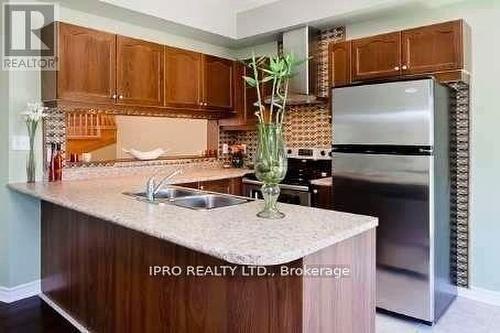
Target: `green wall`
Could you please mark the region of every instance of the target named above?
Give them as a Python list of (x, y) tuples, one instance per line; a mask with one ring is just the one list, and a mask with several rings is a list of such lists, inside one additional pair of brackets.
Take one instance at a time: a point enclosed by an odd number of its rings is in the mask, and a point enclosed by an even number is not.
[[(1, 70), (0, 75), (1, 88), (0, 95), (0, 286), (11, 287), (40, 279), (40, 258), (39, 254), (40, 244), (39, 201), (10, 191), (6, 186), (7, 182), (25, 181), (25, 158), (27, 153), (23, 151), (11, 151), (9, 145), (9, 135), (26, 135), (23, 120), (19, 113), (24, 110), (27, 101), (33, 101), (40, 100), (40, 74), (35, 72), (8, 72)], [(39, 132), (38, 161), (41, 162), (41, 135)], [(41, 163), (39, 163), (38, 176), (41, 177)]]
[[(4, 185), (8, 180), (9, 175), (8, 158), (9, 119), (8, 114), (9, 110), (8, 105), (8, 95), (9, 97), (8, 82), (9, 78), (7, 72), (0, 70), (0, 286), (7, 286), (9, 281), (8, 270), (8, 225), (7, 210), (8, 190)], [(3, 35), (2, 26), (0, 29), (0, 44), (3, 45)]]
[(376, 19), (346, 26), (348, 38), (357, 38), (365, 36), (460, 18), (464, 18), (472, 28), (472, 67), (471, 94), (471, 171), (470, 252), (470, 274), (472, 287), (481, 288), (500, 292), (500, 266), (498, 257), (500, 253), (500, 225), (499, 221), (500, 211), (500, 196), (497, 191), (500, 186), (500, 146), (498, 142), (498, 127), (500, 123), (499, 96), (500, 88), (498, 79), (500, 75), (500, 44), (497, 40), (500, 29), (500, 0), (474, 0), (443, 7), (439, 6), (439, 2), (409, 13), (401, 13), (382, 16)]

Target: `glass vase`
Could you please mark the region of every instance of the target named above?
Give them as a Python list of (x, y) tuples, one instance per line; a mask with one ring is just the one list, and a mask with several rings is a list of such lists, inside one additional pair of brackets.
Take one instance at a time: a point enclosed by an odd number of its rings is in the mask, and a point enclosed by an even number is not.
[(280, 188), (278, 184), (284, 179), (287, 171), (287, 160), (282, 125), (270, 124), (259, 124), (257, 131), (258, 138), (257, 149), (254, 162), (255, 168), (255, 175), (263, 184), (261, 190), (264, 201), (264, 209), (256, 215), (263, 218), (276, 219), (283, 218), (285, 215), (277, 209), (277, 203), (280, 192)]
[(28, 154), (27, 159), (26, 166), (27, 182), (30, 183), (34, 183), (36, 180), (36, 164), (34, 146), (34, 138), (30, 137), (30, 145)]

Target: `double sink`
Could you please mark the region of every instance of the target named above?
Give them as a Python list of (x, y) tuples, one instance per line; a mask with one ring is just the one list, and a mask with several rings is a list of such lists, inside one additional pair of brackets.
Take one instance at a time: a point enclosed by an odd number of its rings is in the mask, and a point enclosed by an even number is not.
[(126, 192), (125, 194), (145, 201), (158, 204), (163, 203), (167, 203), (182, 207), (198, 210), (208, 210), (247, 203), (254, 200), (251, 199), (240, 197), (202, 191), (175, 186), (167, 186), (156, 193), (152, 202), (148, 200), (145, 192), (140, 192), (132, 193)]

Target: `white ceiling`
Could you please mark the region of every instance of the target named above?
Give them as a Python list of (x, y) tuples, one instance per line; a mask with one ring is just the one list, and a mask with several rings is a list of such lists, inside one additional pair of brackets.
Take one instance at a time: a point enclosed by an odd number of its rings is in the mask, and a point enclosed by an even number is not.
[(139, 1), (135, 0), (99, 0), (99, 1), (123, 8), (159, 18), (216, 34), (222, 36), (237, 39), (236, 18), (238, 13), (252, 9), (278, 0), (143, 0)]
[(227, 40), (227, 43), (242, 44), (249, 43), (274, 36), (281, 31), (305, 24), (320, 27), (328, 25), (341, 24), (354, 20), (365, 20), (392, 11), (399, 10), (410, 11), (420, 7), (437, 7), (460, 1), (475, 1), (473, 0), (139, 0), (98, 0), (98, 1), (169, 22), (198, 30), (218, 38)]
[(237, 13), (248, 10), (268, 4), (273, 2), (280, 1), (278, 0), (233, 0), (231, 1), (233, 4), (234, 12)]

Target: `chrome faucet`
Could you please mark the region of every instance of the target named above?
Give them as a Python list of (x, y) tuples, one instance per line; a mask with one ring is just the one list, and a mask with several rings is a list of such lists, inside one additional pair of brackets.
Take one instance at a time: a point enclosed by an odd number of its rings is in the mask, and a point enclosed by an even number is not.
[(182, 169), (181, 169), (174, 171), (169, 174), (162, 179), (157, 183), (156, 184), (155, 178), (156, 174), (155, 174), (149, 178), (148, 179), (146, 183), (146, 191), (145, 189), (146, 198), (148, 201), (153, 202), (158, 191), (163, 187), (166, 182), (175, 176), (182, 173)]

